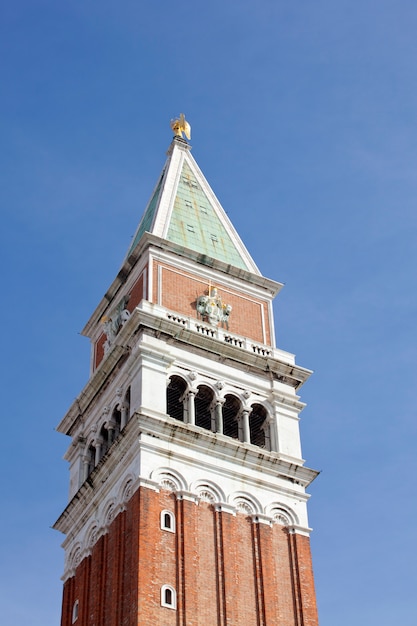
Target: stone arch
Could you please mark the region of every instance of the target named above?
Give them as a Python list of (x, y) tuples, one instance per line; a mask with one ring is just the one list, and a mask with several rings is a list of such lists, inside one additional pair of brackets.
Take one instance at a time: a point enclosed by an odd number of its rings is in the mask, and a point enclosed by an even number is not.
[(151, 472), (150, 479), (159, 484), (162, 488), (167, 489), (173, 491), (182, 491), (187, 490), (187, 486), (185, 480), (180, 473), (175, 470), (171, 468), (159, 468)]
[(94, 546), (98, 539), (99, 531), (99, 527), (96, 521), (94, 521), (90, 526), (86, 534), (85, 545), (86, 550), (90, 550)]
[(113, 427), (112, 438), (111, 444), (117, 438), (121, 430), (122, 426), (122, 415), (119, 402), (115, 403), (115, 404), (111, 413), (111, 419), (110, 421)]
[(207, 430), (213, 430), (213, 413), (215, 393), (211, 386), (204, 383), (200, 383), (197, 388), (197, 392), (194, 399), (195, 407), (195, 424)]
[(169, 377), (166, 392), (166, 411), (168, 415), (180, 421), (185, 421), (185, 410), (184, 401), (188, 388), (188, 384), (184, 377), (177, 374), (173, 374)]
[(272, 503), (265, 508), (265, 514), (272, 518), (273, 522), (286, 526), (298, 525), (299, 521), (298, 518), (294, 511), (289, 507), (282, 503), (274, 502), (276, 503)]
[(86, 444), (85, 451), (86, 475), (85, 473), (84, 478), (88, 477), (94, 469), (96, 464), (96, 438), (91, 437), (90, 441)]
[(81, 562), (83, 557), (82, 548), (81, 544), (77, 543), (72, 549), (69, 556), (68, 560), (69, 564), (69, 569), (75, 572), (77, 568)]
[(251, 406), (251, 412), (249, 417), (250, 433), (250, 443), (251, 443), (265, 449), (270, 450), (270, 438), (269, 415), (267, 410), (263, 404), (259, 403), (253, 403)]
[(224, 396), (224, 403), (222, 407), (223, 425), (223, 433), (227, 436), (231, 437), (235, 439), (239, 439), (239, 418), (242, 407), (241, 399), (235, 394), (231, 393), (226, 393)]
[(225, 502), (226, 498), (224, 493), (218, 485), (211, 481), (205, 480), (203, 479), (201, 480), (194, 481), (190, 487), (190, 491), (193, 493), (196, 493), (201, 500), (213, 503), (220, 502)]
[(245, 492), (235, 492), (229, 496), (229, 503), (233, 505), (238, 511), (242, 512), (247, 515), (251, 515), (258, 514), (262, 512), (262, 507), (259, 501), (252, 495)]
[(105, 526), (109, 526), (114, 520), (116, 516), (116, 504), (115, 499), (111, 499), (107, 504), (105, 508), (104, 521)]
[(123, 483), (119, 491), (119, 497), (118, 499), (121, 504), (125, 504), (129, 501), (133, 494), (133, 489), (134, 481), (132, 476), (129, 476)]

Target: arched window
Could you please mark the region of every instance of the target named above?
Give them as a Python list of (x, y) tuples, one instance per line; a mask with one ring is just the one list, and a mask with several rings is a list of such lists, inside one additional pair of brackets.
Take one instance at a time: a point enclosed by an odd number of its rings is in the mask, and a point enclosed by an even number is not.
[(238, 417), (241, 407), (239, 399), (235, 396), (229, 394), (225, 396), (225, 401), (222, 408), (223, 416), (223, 430), (224, 434), (230, 437), (237, 439), (239, 438), (239, 432)]
[(121, 414), (120, 410), (116, 407), (113, 411), (112, 416), (112, 420), (114, 424), (113, 439), (114, 440), (117, 438), (120, 432), (121, 428)]
[(102, 458), (107, 452), (109, 448), (109, 432), (105, 426), (103, 425), (100, 430), (101, 446), (100, 458)]
[(79, 601), (80, 600), (76, 599), (73, 605), (72, 614), (72, 624), (73, 624), (77, 621), (79, 612)]
[(167, 414), (180, 421), (184, 421), (184, 405), (183, 401), (187, 386), (186, 382), (180, 376), (172, 376), (169, 381), (166, 394), (167, 400)]
[(95, 459), (96, 451), (95, 447), (91, 444), (88, 449), (87, 454), (87, 476), (91, 475), (90, 474), (93, 470), (95, 466)]
[(170, 532), (175, 532), (175, 517), (174, 515), (171, 511), (165, 510), (161, 512), (160, 520), (161, 524), (161, 529), (166, 530)]
[(126, 424), (130, 417), (131, 392), (131, 388), (129, 387), (126, 392), (125, 398), (124, 401), (124, 408), (126, 411)]
[(161, 586), (161, 605), (168, 608), (176, 609), (176, 592), (174, 588), (168, 585)]
[(269, 449), (269, 429), (268, 425), (265, 421), (267, 417), (267, 411), (261, 404), (252, 404), (252, 411), (250, 415), (250, 442), (253, 444), (263, 448)]
[(198, 391), (195, 397), (195, 421), (196, 425), (208, 430), (212, 430), (212, 405), (214, 393), (208, 386), (202, 385), (198, 387)]

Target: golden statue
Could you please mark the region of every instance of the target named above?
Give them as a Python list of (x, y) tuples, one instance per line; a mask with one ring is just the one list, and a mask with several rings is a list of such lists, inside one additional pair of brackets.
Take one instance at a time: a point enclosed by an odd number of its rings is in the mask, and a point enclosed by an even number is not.
[(181, 113), (179, 119), (171, 120), (170, 124), (171, 128), (176, 136), (182, 137), (183, 132), (189, 141), (191, 137), (191, 125), (187, 122), (183, 113)]

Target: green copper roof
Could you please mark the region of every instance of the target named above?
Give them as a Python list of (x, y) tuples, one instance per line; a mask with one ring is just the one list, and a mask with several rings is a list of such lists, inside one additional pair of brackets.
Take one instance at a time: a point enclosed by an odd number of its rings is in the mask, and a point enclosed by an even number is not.
[(128, 255), (131, 253), (145, 232), (150, 232), (152, 225), (156, 208), (157, 207), (164, 173), (163, 171), (158, 183), (154, 193), (148, 205), (146, 212), (144, 214), (129, 250)]
[(209, 200), (196, 179), (188, 164), (184, 161), (181, 173), (174, 205), (166, 238), (173, 242), (242, 269), (248, 268)]

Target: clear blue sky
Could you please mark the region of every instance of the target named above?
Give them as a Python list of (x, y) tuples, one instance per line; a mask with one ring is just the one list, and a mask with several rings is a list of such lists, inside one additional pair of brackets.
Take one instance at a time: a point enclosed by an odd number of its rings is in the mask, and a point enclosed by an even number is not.
[(193, 154), (264, 275), (287, 284), (275, 302), (277, 346), (296, 353), (298, 363), (316, 371), (301, 393), (308, 405), (301, 415), (303, 453), (308, 465), (323, 471), (311, 487), (310, 516), (313, 556), (321, 626), (415, 626), (417, 622), (416, 467), (417, 279), (417, 5), (415, 0), (257, 0), (196, 2), (81, 0), (3, 2), (0, 19), (1, 231), (2, 426), (1, 445), (0, 589), (1, 621), (5, 626), (55, 626), (59, 624), (63, 559), (60, 534), (50, 528), (66, 504), (68, 474), (62, 456), (70, 441), (53, 430), (88, 378), (89, 342), (78, 334), (116, 274), (164, 162), (171, 135), (169, 119), (184, 111), (192, 125)]

